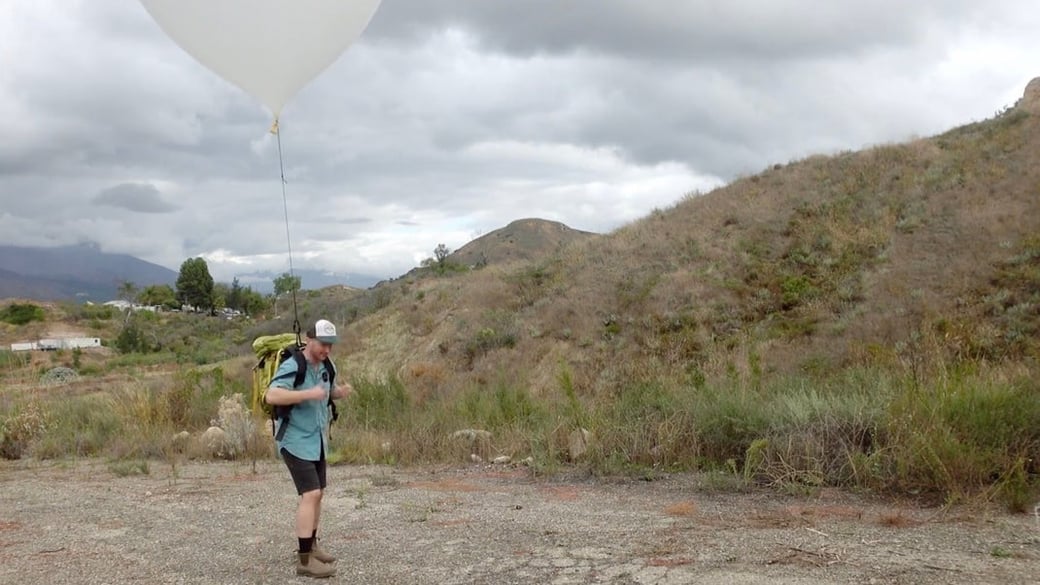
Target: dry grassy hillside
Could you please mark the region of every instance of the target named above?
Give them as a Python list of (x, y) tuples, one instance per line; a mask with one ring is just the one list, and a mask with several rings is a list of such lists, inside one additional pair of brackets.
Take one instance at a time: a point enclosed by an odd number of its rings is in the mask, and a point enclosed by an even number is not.
[(675, 205), (607, 235), (575, 242), (548, 259), (438, 279), (405, 279), (384, 308), (352, 324), (343, 361), (368, 374), (398, 373), (408, 386), (426, 394), (469, 383), (487, 383), (499, 376), (526, 381), (536, 390), (557, 387), (564, 372), (583, 391), (607, 391), (644, 376), (670, 375), (694, 383), (723, 375), (746, 379), (788, 372), (826, 372), (852, 365), (879, 361), (924, 362), (931, 358), (1000, 362), (1036, 359), (1040, 275), (1040, 80), (1034, 80), (1018, 105), (988, 120), (960, 127), (934, 137), (779, 165), (704, 195), (691, 194)]

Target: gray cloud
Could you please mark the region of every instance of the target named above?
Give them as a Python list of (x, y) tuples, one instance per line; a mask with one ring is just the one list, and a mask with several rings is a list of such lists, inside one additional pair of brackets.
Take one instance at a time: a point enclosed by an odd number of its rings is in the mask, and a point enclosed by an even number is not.
[(123, 183), (104, 190), (95, 196), (92, 201), (96, 204), (120, 208), (139, 213), (152, 213), (156, 214), (167, 213), (177, 210), (177, 206), (164, 201), (158, 189), (153, 184), (135, 183)]
[[(933, 133), (986, 116), (1016, 99), (1038, 70), (1040, 17), (1027, 0), (879, 2), (604, 0), (493, 2), (485, 0), (386, 0), (359, 42), (287, 104), (281, 120), (286, 199), (295, 266), (396, 276), (414, 266), (440, 242), (453, 248), (521, 217), (539, 216), (590, 231), (607, 231), (677, 200), (688, 191), (703, 190), (778, 162)], [(196, 63), (164, 35), (137, 2), (41, 0), (0, 4), (0, 118), (5, 119), (5, 138), (0, 144), (0, 240), (41, 246), (95, 240), (107, 251), (130, 253), (175, 268), (187, 257), (205, 255), (218, 279), (255, 270), (285, 270), (287, 246), (277, 143), (268, 131), (272, 119), (258, 102)], [(134, 230), (117, 229), (133, 211)]]
[(522, 56), (568, 53), (581, 51), (639, 59), (726, 62), (751, 60), (773, 62), (830, 55), (857, 55), (879, 47), (914, 45), (938, 27), (1000, 12), (1002, 6), (1022, 6), (1013, 2), (995, 2), (984, 7), (966, 0), (924, 0), (910, 4), (901, 0), (847, 1), (787, 0), (783, 1), (733, 0), (726, 2), (695, 0), (660, 0), (650, 3), (639, 0), (573, 0), (564, 4), (553, 0), (530, 0), (523, 2), (490, 2), (467, 0), (404, 0), (384, 3), (369, 29), (371, 36), (390, 38), (421, 38), (449, 26), (475, 30), (484, 46)]

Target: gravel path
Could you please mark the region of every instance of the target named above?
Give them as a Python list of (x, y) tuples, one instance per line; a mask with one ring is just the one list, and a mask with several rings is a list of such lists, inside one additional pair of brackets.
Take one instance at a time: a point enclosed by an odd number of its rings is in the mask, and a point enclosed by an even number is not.
[[(704, 489), (695, 475), (670, 476), (658, 481), (539, 479), (522, 469), (477, 467), (424, 469), (354, 466), (332, 467), (323, 513), (322, 534), (325, 547), (340, 556), (338, 575), (330, 582), (377, 584), (754, 584), (894, 583), (919, 584), (976, 583), (1023, 584), (1040, 582), (1040, 528), (1032, 515), (1012, 515), (991, 511), (923, 510), (827, 491), (807, 498), (766, 492), (717, 494)], [(296, 499), (290, 479), (279, 462), (262, 462), (254, 473), (249, 463), (192, 463), (173, 471), (167, 463), (151, 462), (148, 475), (116, 476), (104, 461), (0, 463), (0, 583), (122, 584), (129, 583), (248, 584), (310, 582), (293, 574), (292, 512)]]

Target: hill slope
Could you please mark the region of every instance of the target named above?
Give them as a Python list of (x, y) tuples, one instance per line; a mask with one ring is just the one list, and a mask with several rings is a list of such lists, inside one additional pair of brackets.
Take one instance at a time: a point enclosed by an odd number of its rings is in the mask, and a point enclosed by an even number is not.
[(529, 261), (541, 259), (554, 253), (573, 242), (597, 235), (592, 233), (573, 229), (559, 222), (533, 218), (526, 218), (513, 221), (504, 227), (478, 237), (449, 255), (449, 259), (463, 265), (475, 265), (500, 264), (516, 261)]
[(434, 391), (443, 385), (490, 380), (503, 375), (537, 388), (555, 387), (564, 368), (580, 388), (608, 390), (652, 374), (695, 382), (706, 377), (756, 377), (771, 373), (822, 371), (881, 360), (911, 361), (928, 355), (993, 362), (1037, 358), (1040, 235), (1040, 80), (1035, 80), (1017, 106), (987, 121), (970, 124), (931, 138), (778, 165), (702, 196), (688, 196), (677, 204), (605, 236), (573, 242), (547, 260), (487, 269), (448, 279), (406, 279), (400, 289), (351, 326), (346, 358), (354, 368), (373, 373), (397, 372), (410, 383)]

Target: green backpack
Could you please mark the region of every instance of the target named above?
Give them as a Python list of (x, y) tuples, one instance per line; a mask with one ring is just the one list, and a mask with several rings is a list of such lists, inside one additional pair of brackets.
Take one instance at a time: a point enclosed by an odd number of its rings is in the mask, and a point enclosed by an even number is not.
[[(257, 413), (262, 412), (272, 419), (272, 433), (278, 428), (275, 440), (281, 440), (287, 427), (287, 422), (290, 416), (293, 405), (278, 406), (267, 403), (265, 398), (267, 391), (275, 380), (274, 376), (283, 362), (289, 359), (296, 360), (297, 366), (294, 376), (292, 387), (297, 388), (306, 378), (306, 359), (302, 351), (305, 345), (295, 333), (283, 334), (257, 337), (251, 345), (259, 361), (253, 369), (252, 410)], [(336, 369), (331, 359), (325, 358), (324, 364), (329, 376), (330, 388), (335, 388)], [(328, 402), (333, 422), (339, 418), (336, 406), (330, 395)], [(277, 421), (282, 421), (280, 427)]]

